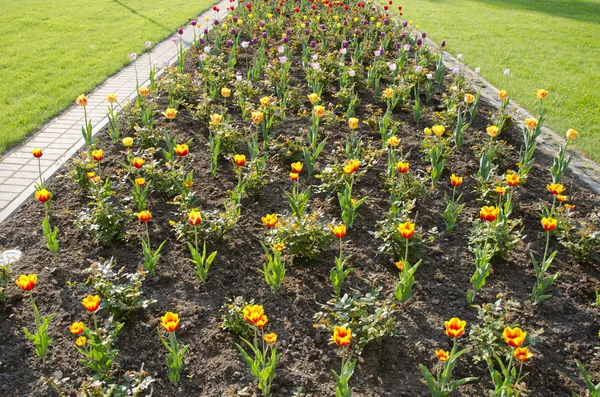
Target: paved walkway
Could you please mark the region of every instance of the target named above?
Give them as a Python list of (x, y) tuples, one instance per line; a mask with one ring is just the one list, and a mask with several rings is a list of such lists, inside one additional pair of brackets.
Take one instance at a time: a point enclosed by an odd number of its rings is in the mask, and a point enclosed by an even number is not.
[[(35, 193), (35, 180), (39, 177), (38, 160), (32, 156), (31, 150), (36, 147), (44, 149), (41, 164), (44, 179), (48, 179), (83, 146), (84, 142), (81, 131), (84, 120), (84, 111), (80, 106), (74, 105), (42, 127), (40, 131), (19, 147), (11, 151), (0, 160), (0, 223), (6, 219), (26, 200)], [(92, 122), (94, 135), (108, 123), (108, 103), (105, 98), (109, 94), (116, 94), (120, 104), (136, 99), (136, 77), (134, 65), (132, 62), (116, 74), (109, 78), (92, 92), (87, 94), (88, 98), (87, 113)], [(165, 61), (175, 61), (178, 55), (178, 47), (173, 43), (172, 38), (180, 38), (176, 31), (172, 36), (155, 46), (150, 52), (151, 61), (155, 64), (157, 78), (163, 71)], [(147, 86), (150, 67), (148, 53), (138, 55), (135, 65), (137, 68), (140, 86)], [(184, 28), (182, 40), (185, 47), (189, 47), (194, 37), (194, 28), (190, 24)], [(202, 28), (197, 28), (197, 34), (201, 33), (206, 23), (205, 18), (215, 19), (216, 13), (210, 8), (197, 18)], [(228, 0), (224, 0), (216, 5), (221, 9), (217, 17), (222, 18), (226, 13), (226, 9), (230, 4)]]

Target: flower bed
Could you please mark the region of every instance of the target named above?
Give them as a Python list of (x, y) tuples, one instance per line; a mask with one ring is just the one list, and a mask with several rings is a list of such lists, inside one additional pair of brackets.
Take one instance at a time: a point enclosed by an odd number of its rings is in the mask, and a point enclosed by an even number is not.
[[(445, 72), (437, 50), (423, 46), (421, 35), (386, 13), (389, 9), (358, 3), (258, 3), (239, 6), (208, 33), (199, 27), (197, 43), (159, 80), (140, 90), (140, 97), (95, 138), (82, 126), (88, 145), (53, 180), (41, 181), (36, 196), (0, 227), (0, 246), (23, 250), (22, 259), (0, 269), (3, 282), (0, 365), (3, 392), (28, 395), (97, 390), (119, 384), (125, 394), (138, 386), (157, 395), (334, 395), (397, 396), (448, 392), (457, 387), (464, 395), (487, 395), (487, 390), (518, 387), (535, 395), (566, 395), (584, 388), (575, 359), (596, 379), (598, 374), (595, 360), (598, 272), (592, 264), (598, 257), (598, 197), (568, 171), (568, 144), (553, 158), (534, 150), (544, 115), (521, 124), (512, 119), (507, 92), (501, 92), (502, 109), (490, 107), (467, 83), (460, 69)], [(40, 337), (30, 342), (20, 330), (25, 326)], [(515, 371), (500, 372), (499, 361)], [(539, 90), (540, 112), (546, 94)], [(46, 331), (40, 326), (51, 313)], [(32, 155), (43, 159), (43, 148)], [(569, 130), (569, 143), (578, 133)]]

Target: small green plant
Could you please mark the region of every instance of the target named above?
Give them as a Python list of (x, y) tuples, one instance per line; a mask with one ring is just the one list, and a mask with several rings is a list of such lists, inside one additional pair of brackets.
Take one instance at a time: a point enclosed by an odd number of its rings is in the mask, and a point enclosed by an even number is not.
[(266, 260), (263, 264), (263, 269), (258, 270), (265, 276), (265, 280), (273, 292), (275, 292), (279, 290), (284, 279), (286, 271), (285, 265), (285, 261), (282, 256), (282, 252), (285, 247), (284, 243), (277, 243), (271, 246), (272, 252), (272, 255), (266, 245), (261, 244), (265, 253)]
[(544, 291), (551, 286), (561, 273), (559, 272), (546, 277), (546, 273), (558, 251), (555, 251), (548, 256), (547, 257), (550, 236), (551, 232), (557, 227), (557, 218), (542, 218), (541, 223), (546, 232), (546, 243), (542, 262), (538, 264), (532, 251), (530, 254), (536, 275), (536, 282), (532, 291), (531, 299), (536, 305), (551, 298), (552, 295), (544, 294)]
[(343, 349), (341, 370), (339, 375), (335, 370), (331, 369), (337, 384), (336, 391), (336, 397), (352, 397), (352, 390), (349, 385), (349, 382), (354, 372), (355, 366), (357, 361), (352, 359), (352, 349), (349, 347), (352, 340), (352, 332), (349, 328), (343, 327), (334, 327), (332, 341)]
[(42, 225), (43, 229), (43, 233), (46, 239), (46, 246), (53, 255), (53, 257), (55, 260), (59, 250), (58, 235), (59, 230), (57, 226), (51, 227), (48, 214), (44, 218)]
[(342, 214), (342, 219), (344, 223), (347, 227), (351, 227), (355, 221), (357, 215), (358, 209), (368, 198), (368, 195), (360, 199), (354, 199), (352, 196), (352, 182), (350, 183), (346, 183), (343, 193), (338, 193), (338, 200), (341, 208)]
[[(581, 374), (581, 376), (584, 380), (587, 388), (589, 397), (596, 397), (600, 396), (600, 383), (596, 384), (593, 383), (589, 374), (582, 363), (576, 359), (575, 361), (577, 366)], [(574, 393), (574, 397), (580, 397), (579, 394)]]
[(333, 235), (328, 225), (323, 221), (321, 212), (313, 212), (304, 215), (300, 218), (293, 216), (284, 216), (279, 218), (278, 227), (272, 228), (267, 236), (266, 243), (272, 245), (284, 241), (288, 252), (292, 255), (297, 255), (307, 259), (312, 259), (318, 256), (323, 250), (327, 250), (331, 246)]
[(168, 377), (175, 386), (179, 383), (181, 370), (184, 356), (189, 347), (188, 345), (180, 346), (177, 340), (175, 332), (179, 326), (180, 322), (178, 314), (170, 312), (168, 312), (163, 316), (161, 318), (161, 325), (168, 334), (168, 341), (163, 337), (159, 329), (156, 329), (160, 340), (167, 349), (166, 362), (168, 370)]
[(146, 240), (141, 239), (144, 259), (143, 266), (150, 276), (154, 276), (156, 269), (158, 261), (160, 258), (160, 252), (167, 240), (163, 241), (155, 251), (152, 251), (148, 224), (151, 218), (151, 213), (147, 209), (138, 213), (138, 218), (145, 226), (146, 236)]
[(247, 339), (252, 336), (253, 330), (249, 323), (245, 320), (243, 311), (246, 306), (254, 304), (254, 300), (247, 302), (243, 296), (237, 296), (232, 299), (228, 299), (223, 305), (221, 309), (223, 313), (221, 317), (221, 328), (229, 331), (240, 337)]
[(346, 269), (344, 267), (348, 259), (343, 255), (343, 237), (345, 237), (346, 231), (346, 226), (342, 224), (334, 227), (333, 232), (335, 236), (339, 239), (340, 244), (339, 256), (336, 256), (335, 261), (335, 266), (331, 269), (330, 274), (330, 279), (332, 283), (334, 288), (334, 292), (335, 296), (339, 297), (341, 293), (341, 287), (344, 281), (353, 269), (350, 268)]
[[(111, 375), (114, 362), (118, 356), (119, 350), (114, 347), (115, 340), (124, 323), (114, 322), (112, 316), (106, 319), (102, 327), (99, 327), (95, 312), (93, 312), (94, 329), (90, 329), (82, 324), (85, 337), (81, 337), (76, 341), (77, 349), (83, 357), (82, 363), (92, 370), (102, 379), (108, 379)], [(71, 326), (74, 327), (76, 323)]]
[(459, 177), (452, 173), (451, 182), (453, 186), (453, 191), (451, 199), (446, 192), (445, 194), (446, 208), (444, 212), (443, 217), (445, 224), (446, 228), (446, 232), (449, 233), (453, 230), (456, 225), (458, 217), (464, 208), (466, 204), (459, 204), (462, 194), (460, 194), (456, 199), (456, 187), (462, 185), (462, 177)]

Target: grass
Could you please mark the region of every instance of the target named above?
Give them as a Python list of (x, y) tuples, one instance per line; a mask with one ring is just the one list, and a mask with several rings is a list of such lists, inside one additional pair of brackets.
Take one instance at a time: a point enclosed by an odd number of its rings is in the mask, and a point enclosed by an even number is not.
[(215, 0), (106, 0), (84, 1), (58, 0), (22, 0), (4, 2), (0, 16), (0, 96), (0, 153), (23, 140), (27, 135), (71, 104), (79, 94), (88, 92), (129, 62), (128, 54), (132, 52), (143, 53), (145, 40), (156, 43), (170, 34), (213, 4)]
[[(534, 114), (538, 113), (538, 104), (535, 97), (536, 89), (543, 88), (550, 91), (543, 106), (547, 111), (546, 125), (563, 135), (569, 127), (581, 132), (576, 144), (583, 152), (596, 161), (600, 161), (600, 29), (600, 0), (402, 0), (404, 19), (410, 20), (431, 38), (439, 43), (444, 38), (447, 42), (447, 50), (454, 54), (463, 54), (463, 61), (472, 68), (481, 67), (481, 75), (500, 89), (507, 89), (511, 97)], [(508, 85), (502, 71), (506, 68), (511, 69)]]

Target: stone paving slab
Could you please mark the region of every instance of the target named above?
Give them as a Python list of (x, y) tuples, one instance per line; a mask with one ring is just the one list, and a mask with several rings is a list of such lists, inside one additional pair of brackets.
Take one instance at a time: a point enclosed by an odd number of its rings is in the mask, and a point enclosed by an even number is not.
[[(18, 147), (7, 153), (0, 161), (0, 223), (7, 219), (23, 202), (33, 195), (39, 175), (37, 159), (33, 158), (31, 150), (37, 147), (42, 148), (44, 152), (41, 163), (43, 180), (48, 179), (84, 145), (84, 140), (81, 134), (81, 127), (84, 123), (84, 111), (79, 105), (73, 105), (56, 118), (50, 121), (34, 135)], [(103, 82), (88, 95), (87, 115), (92, 122), (92, 129), (94, 135), (108, 124), (108, 103), (105, 96), (114, 92), (117, 96), (119, 103), (123, 104), (136, 99), (136, 67), (138, 72), (139, 86), (149, 86), (150, 57), (156, 68), (156, 78), (164, 72), (164, 61), (168, 60), (172, 65), (179, 55), (178, 47), (173, 43), (172, 38), (180, 38), (176, 31), (172, 36), (154, 46), (149, 53), (141, 54), (134, 63), (130, 64)], [(220, 9), (218, 15), (210, 8), (196, 19), (201, 23), (207, 16), (211, 19), (224, 17), (230, 4), (228, 0), (222, 0), (217, 5)], [(188, 49), (194, 38), (194, 28), (190, 25), (183, 28), (182, 43)]]

